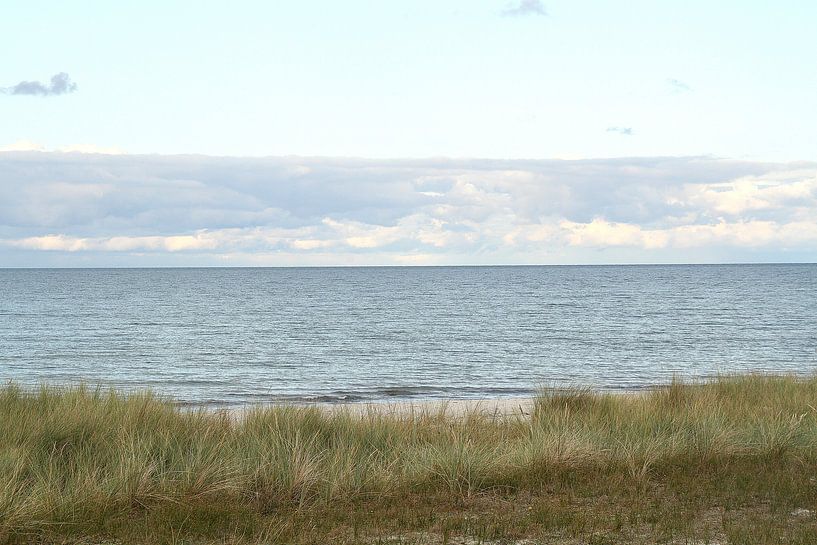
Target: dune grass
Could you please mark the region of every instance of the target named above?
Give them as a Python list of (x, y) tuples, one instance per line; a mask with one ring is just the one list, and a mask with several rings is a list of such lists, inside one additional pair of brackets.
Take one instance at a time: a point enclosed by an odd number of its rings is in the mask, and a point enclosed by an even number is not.
[(85, 387), (25, 390), (11, 384), (0, 389), (0, 543), (524, 543), (679, 543), (817, 543), (817, 378), (749, 375), (690, 385), (679, 382), (641, 394), (614, 395), (579, 389), (544, 391), (537, 397), (531, 417), (494, 418), (475, 412), (454, 418), (442, 411), (384, 412), (325, 411), (314, 407), (258, 407), (241, 414), (185, 411), (150, 393), (125, 394)]

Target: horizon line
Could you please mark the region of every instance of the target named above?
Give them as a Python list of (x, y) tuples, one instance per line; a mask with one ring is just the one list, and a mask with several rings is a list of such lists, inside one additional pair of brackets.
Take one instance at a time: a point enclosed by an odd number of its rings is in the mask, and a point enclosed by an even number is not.
[(605, 263), (583, 264), (574, 263), (552, 264), (465, 264), (431, 265), (427, 264), (415, 265), (269, 265), (204, 265), (182, 266), (176, 265), (142, 266), (54, 266), (50, 267), (0, 266), (0, 270), (137, 270), (160, 269), (338, 269), (407, 268), (505, 268), (570, 267), (678, 267), (701, 266), (750, 266), (795, 265), (802, 266), (817, 265), (817, 261), (794, 261), (790, 262), (772, 261), (770, 262), (706, 262), (672, 263), (651, 262), (645, 263)]

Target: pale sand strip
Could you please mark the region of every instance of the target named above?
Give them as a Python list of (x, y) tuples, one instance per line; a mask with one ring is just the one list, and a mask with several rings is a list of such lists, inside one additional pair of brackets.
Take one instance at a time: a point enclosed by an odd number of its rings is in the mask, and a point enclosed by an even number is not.
[(435, 415), (444, 412), (447, 416), (461, 417), (467, 415), (476, 415), (497, 417), (520, 416), (529, 416), (533, 406), (533, 398), (488, 398), (484, 399), (466, 400), (459, 399), (443, 400), (409, 401), (403, 402), (359, 404), (341, 404), (342, 408), (364, 414), (371, 411), (386, 414), (404, 415), (413, 414), (426, 414)]
[(345, 412), (357, 416), (376, 415), (402, 417), (416, 417), (445, 415), (450, 417), (459, 418), (470, 415), (494, 418), (529, 417), (534, 403), (533, 398), (489, 398), (481, 399), (421, 400), (390, 402), (366, 403), (284, 403), (260, 404), (230, 411), (239, 416), (250, 410), (280, 407), (298, 407), (302, 408), (315, 407), (330, 413)]

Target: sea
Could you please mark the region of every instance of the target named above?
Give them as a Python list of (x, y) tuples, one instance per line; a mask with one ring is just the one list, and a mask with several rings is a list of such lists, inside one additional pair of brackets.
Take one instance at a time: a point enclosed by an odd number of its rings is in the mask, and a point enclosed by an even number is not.
[(817, 368), (817, 265), (813, 264), (735, 265), (260, 268), (32, 269), (0, 269), (0, 380), (24, 386), (86, 384), (129, 391), (148, 389), (188, 406), (232, 407), (271, 402), (321, 403), (519, 397), (529, 396), (542, 387), (588, 387), (601, 390), (628, 391), (654, 387), (677, 378), (697, 381), (725, 374), (750, 372), (812, 374)]

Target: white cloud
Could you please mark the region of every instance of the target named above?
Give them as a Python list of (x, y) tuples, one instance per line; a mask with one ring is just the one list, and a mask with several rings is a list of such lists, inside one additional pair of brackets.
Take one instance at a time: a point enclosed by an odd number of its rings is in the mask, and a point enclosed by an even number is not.
[(811, 210), (817, 207), (817, 176), (813, 170), (801, 170), (789, 172), (776, 172), (770, 175), (745, 177), (719, 183), (689, 186), (684, 197), (687, 201), (716, 214), (738, 215), (754, 211), (787, 209), (791, 210), (798, 207), (806, 207)]
[(561, 221), (560, 226), (565, 232), (568, 244), (575, 246), (585, 246), (601, 248), (620, 246), (633, 246), (651, 249), (666, 247), (669, 241), (668, 233), (664, 230), (645, 230), (639, 225), (609, 222), (598, 218), (588, 223), (578, 223), (567, 221)]
[(70, 252), (90, 249), (87, 240), (63, 235), (45, 235), (47, 236), (29, 237), (17, 240), (5, 241), (9, 245), (16, 247), (27, 249), (55, 251), (66, 251)]
[(78, 144), (57, 148), (56, 151), (67, 153), (103, 154), (110, 155), (120, 155), (126, 153), (123, 149), (114, 146), (108, 147), (99, 146), (91, 144)]
[(611, 126), (606, 129), (606, 132), (619, 134), (625, 136), (633, 136), (634, 132), (633, 127), (617, 126)]
[(517, 0), (516, 2), (508, 4), (505, 9), (501, 13), (505, 16), (544, 16), (548, 14), (544, 6), (540, 0)]
[(667, 83), (673, 91), (673, 92), (678, 93), (688, 92), (692, 90), (690, 86), (686, 83), (678, 79), (674, 78), (667, 78)]
[(329, 247), (333, 245), (333, 241), (329, 240), (309, 239), (295, 239), (289, 243), (290, 247), (296, 250), (312, 250), (320, 248), (325, 248)]
[(0, 146), (0, 152), (38, 151), (42, 152), (53, 151), (68, 153), (98, 154), (113, 155), (120, 155), (126, 153), (123, 149), (113, 146), (108, 147), (98, 146), (91, 144), (77, 144), (50, 149), (43, 145), (26, 139), (20, 139), (12, 144), (4, 146)]
[(337, 221), (330, 218), (325, 218), (322, 223), (337, 232), (344, 243), (354, 248), (377, 248), (396, 241), (400, 238), (400, 228), (366, 224), (361, 222), (351, 221)]
[(29, 140), (25, 139), (21, 139), (9, 145), (4, 146), (0, 146), (0, 152), (32, 151), (45, 151), (45, 147), (39, 144)]
[(645, 229), (640, 226), (631, 224), (617, 224), (598, 219), (586, 224), (579, 224), (571, 222), (562, 222), (561, 226), (569, 245), (602, 248), (621, 246), (631, 246), (648, 250), (669, 247), (679, 249), (696, 248), (709, 245), (728, 246), (740, 248), (757, 248), (772, 245), (793, 246), (807, 244), (817, 249), (817, 217), (811, 221), (802, 221), (783, 223), (759, 220), (730, 222), (721, 221), (715, 224), (693, 225), (684, 225), (667, 229)]
[(123, 252), (132, 251), (163, 251), (174, 252), (192, 250), (210, 250), (218, 248), (220, 244), (218, 237), (212, 236), (207, 233), (200, 233), (195, 235), (149, 236), (138, 236), (134, 237), (120, 236), (105, 238), (79, 238), (60, 234), (31, 237), (8, 242), (12, 246), (27, 249), (74, 252), (81, 251)]
[(55, 96), (73, 93), (77, 90), (77, 84), (73, 82), (67, 73), (63, 72), (51, 76), (49, 83), (43, 83), (39, 81), (22, 81), (15, 85), (10, 87), (0, 87), (0, 93), (11, 95)]

